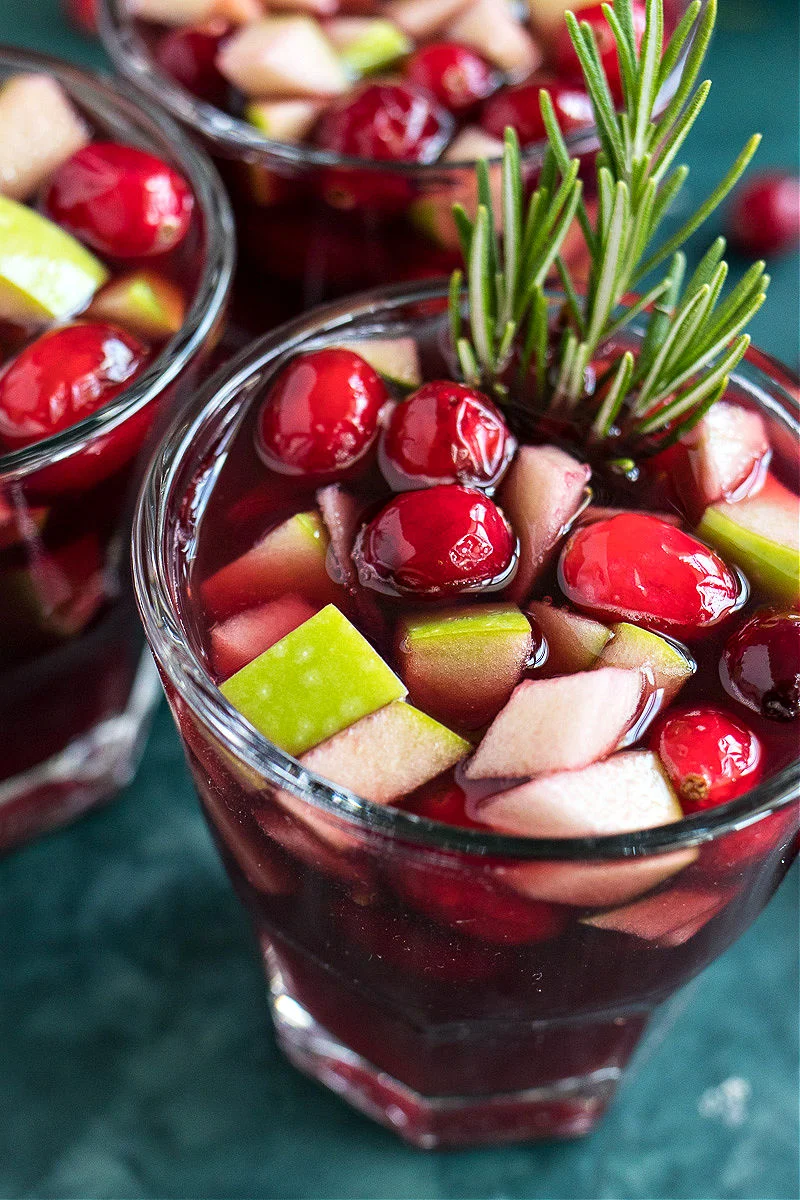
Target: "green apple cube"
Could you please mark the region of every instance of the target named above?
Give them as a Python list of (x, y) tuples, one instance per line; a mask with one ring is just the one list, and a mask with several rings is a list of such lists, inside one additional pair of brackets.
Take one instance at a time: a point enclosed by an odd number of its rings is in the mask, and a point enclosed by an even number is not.
[(270, 100), (251, 101), (245, 108), (245, 119), (267, 137), (273, 140), (289, 143), (300, 143), (310, 132), (319, 117), (322, 110), (321, 104), (313, 100), (302, 99)]
[(414, 337), (400, 337), (398, 338), (372, 338), (336, 343), (337, 348), (347, 349), (360, 356), (377, 372), (389, 381), (407, 389), (418, 388), (422, 382), (422, 378), (418, 347)]
[(661, 705), (670, 703), (682, 686), (692, 675), (697, 667), (694, 661), (663, 637), (630, 623), (622, 622), (611, 627), (613, 636), (605, 645), (596, 663), (596, 667), (610, 666), (642, 670), (650, 687), (662, 693)]
[(0, 194), (0, 318), (19, 324), (44, 323), (67, 318), (84, 309), (98, 288), (106, 282), (109, 274), (103, 264), (75, 239), (37, 212)]
[(769, 477), (761, 491), (755, 495), (737, 502), (721, 502), (706, 509), (697, 531), (699, 536), (728, 557), (744, 571), (749, 581), (777, 600), (794, 606), (800, 598), (800, 499), (773, 477)]
[(184, 320), (186, 305), (182, 290), (169, 279), (153, 271), (139, 270), (114, 280), (95, 297), (87, 314), (90, 318), (120, 324), (131, 332), (148, 340), (164, 340), (179, 332)]
[(410, 53), (413, 44), (397, 24), (383, 18), (363, 17), (339, 17), (327, 22), (326, 31), (347, 69), (355, 76), (363, 76), (386, 68), (399, 59)]
[(367, 641), (333, 604), (327, 606), (223, 683), (220, 690), (251, 724), (279, 747), (294, 756), (300, 755), (371, 713), (406, 695), (406, 688)]

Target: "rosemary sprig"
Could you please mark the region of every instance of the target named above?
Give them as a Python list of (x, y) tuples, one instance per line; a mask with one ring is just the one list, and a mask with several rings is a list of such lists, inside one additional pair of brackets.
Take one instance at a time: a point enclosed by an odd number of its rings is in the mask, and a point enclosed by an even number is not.
[[(758, 134), (750, 138), (720, 183), (674, 235), (655, 248), (654, 242), (665, 215), (687, 181), (688, 167), (673, 163), (706, 101), (711, 84), (697, 81), (715, 21), (717, 0), (693, 0), (664, 48), (663, 43), (663, 0), (646, 0), (646, 22), (640, 48), (635, 43), (631, 0), (616, 0), (602, 7), (618, 49), (624, 104), (617, 113), (591, 26), (567, 12), (566, 19), (593, 108), (601, 148), (596, 162), (597, 212), (591, 219), (547, 90), (539, 94), (549, 145), (536, 191), (524, 211), (522, 165), (516, 136), (506, 131), (499, 211), (495, 214), (486, 164), (480, 166), (478, 211), (473, 222), (461, 208), (455, 212), (464, 256), (469, 306), (469, 336), (463, 329), (460, 304), (462, 273), (453, 275), (451, 295), (454, 340), (465, 379), (506, 396), (508, 367), (516, 357), (522, 379), (534, 376), (538, 404), (575, 414), (585, 393), (587, 369), (601, 347), (637, 318), (644, 318), (645, 332), (637, 350), (621, 352), (611, 363), (590, 427), (593, 439), (622, 436), (632, 441), (658, 434), (670, 439), (696, 422), (725, 389), (730, 374), (746, 352), (749, 340), (743, 330), (764, 301), (769, 279), (757, 262), (723, 300), (727, 269), (724, 239), (716, 239), (687, 283), (681, 246), (708, 218), (740, 178), (759, 144)], [(579, 222), (591, 265), (585, 295), (580, 295), (560, 251), (573, 218)], [(563, 285), (562, 340), (552, 353), (544, 282), (554, 266)], [(659, 94), (682, 58), (684, 67), (673, 95), (659, 110)], [(631, 302), (629, 297), (647, 275), (669, 260), (667, 273)]]

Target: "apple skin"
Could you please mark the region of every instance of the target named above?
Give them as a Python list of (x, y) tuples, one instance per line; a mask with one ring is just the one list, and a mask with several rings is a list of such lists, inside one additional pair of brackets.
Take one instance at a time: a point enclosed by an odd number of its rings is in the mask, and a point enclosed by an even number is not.
[(589, 669), (594, 666), (611, 636), (610, 630), (601, 623), (566, 609), (559, 609), (547, 602), (532, 602), (527, 610), (544, 637), (548, 648), (548, 655), (545, 666), (548, 675), (568, 674)]
[(658, 696), (658, 708), (664, 707), (671, 702), (696, 669), (694, 659), (665, 638), (631, 623), (623, 622), (612, 626), (612, 638), (605, 645), (597, 661), (597, 666), (613, 666), (641, 670), (645, 680), (645, 691)]
[(115, 279), (96, 295), (87, 314), (89, 318), (120, 324), (124, 329), (148, 341), (164, 341), (176, 334), (183, 325), (186, 309), (186, 300), (182, 289), (175, 283), (154, 271), (139, 270)]

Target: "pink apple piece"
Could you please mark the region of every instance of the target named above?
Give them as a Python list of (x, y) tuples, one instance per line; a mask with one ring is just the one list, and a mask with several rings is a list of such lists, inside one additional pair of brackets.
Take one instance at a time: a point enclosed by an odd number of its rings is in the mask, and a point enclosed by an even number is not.
[(288, 594), (275, 600), (238, 614), (213, 627), (211, 631), (211, 652), (214, 669), (220, 678), (226, 679), (302, 624), (319, 610), (300, 596)]
[(683, 944), (697, 933), (722, 910), (735, 893), (731, 888), (704, 889), (675, 886), (629, 904), (582, 918), (582, 923), (600, 929), (611, 930), (653, 942), (659, 945), (675, 947)]
[(601, 623), (575, 613), (568, 609), (560, 609), (547, 602), (535, 602), (529, 605), (528, 612), (546, 640), (548, 651), (546, 666), (549, 675), (558, 675), (587, 670), (594, 666), (611, 636), (610, 630)]

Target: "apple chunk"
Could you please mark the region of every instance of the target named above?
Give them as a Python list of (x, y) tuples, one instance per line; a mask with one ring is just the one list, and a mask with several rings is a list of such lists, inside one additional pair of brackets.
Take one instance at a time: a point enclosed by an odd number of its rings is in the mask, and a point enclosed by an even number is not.
[(348, 70), (355, 76), (367, 75), (385, 69), (410, 52), (413, 46), (405, 33), (393, 22), (380, 17), (360, 17), (344, 16), (335, 17), (326, 24), (326, 32)]
[(289, 594), (257, 607), (246, 610), (213, 627), (211, 631), (211, 656), (214, 669), (221, 678), (228, 678), (244, 666), (313, 616), (317, 609), (301, 597)]
[(566, 674), (587, 670), (593, 666), (611, 637), (611, 631), (601, 623), (565, 609), (559, 609), (546, 602), (534, 602), (529, 607), (528, 611), (546, 640), (548, 651), (546, 666), (549, 674)]
[(226, 79), (247, 96), (262, 98), (323, 98), (341, 94), (348, 89), (348, 77), (345, 67), (319, 25), (313, 18), (301, 15), (268, 17), (244, 26), (225, 42), (217, 57), (218, 68)]
[(532, 640), (530, 623), (514, 605), (487, 604), (468, 608), (445, 609), (435, 613), (408, 617), (400, 625), (398, 633), (398, 668), (413, 702), (438, 719), (466, 729), (477, 729), (491, 721), (509, 700), (531, 652)]
[(332, 605), (327, 606), (227, 680), (219, 687), (225, 697), (253, 726), (290, 755), (300, 755), (376, 710), (405, 696), (407, 689), (355, 627)]
[(509, 520), (520, 542), (520, 559), (518, 571), (508, 591), (514, 601), (527, 599), (538, 576), (547, 565), (562, 535), (580, 507), (591, 474), (590, 468), (554, 446), (525, 446), (519, 450), (500, 490), (499, 503)]
[(417, 41), (429, 38), (440, 31), (473, 3), (473, 0), (389, 0), (385, 10), (394, 22), (411, 37)]
[(0, 91), (0, 192), (16, 200), (25, 200), (32, 196), (52, 173), (91, 140), (89, 130), (63, 89), (55, 79), (43, 74), (23, 74), (10, 77)]
[(620, 932), (665, 946), (678, 946), (689, 940), (721, 911), (732, 895), (731, 889), (710, 889), (675, 887), (623, 906), (582, 918), (582, 923), (597, 928)]
[(408, 704), (397, 701), (367, 716), (318, 746), (302, 757), (302, 764), (333, 783), (346, 788), (363, 798), (382, 804), (388, 804), (432, 779), (454, 765), (470, 752), (470, 744), (447, 728)]
[(406, 389), (412, 389), (421, 386), (422, 378), (419, 351), (415, 338), (410, 337), (397, 338), (370, 338), (334, 343), (333, 347), (348, 349), (362, 358), (388, 381)]
[(643, 673), (646, 691), (658, 697), (658, 707), (663, 707), (671, 702), (696, 669), (695, 661), (667, 639), (633, 624), (624, 622), (612, 626), (613, 637), (605, 645), (598, 659), (597, 667), (610, 666), (628, 669), (638, 669)]
[(514, 79), (521, 79), (529, 75), (541, 65), (543, 55), (536, 42), (516, 18), (507, 0), (473, 0), (472, 4), (451, 23), (447, 30), (447, 39), (460, 43), (474, 49), (495, 66)]
[(251, 101), (246, 107), (244, 115), (247, 121), (267, 137), (273, 140), (288, 143), (297, 143), (303, 141), (310, 132), (323, 110), (323, 105), (318, 101), (301, 99)]
[(724, 501), (707, 508), (697, 529), (698, 535), (736, 563), (745, 573), (750, 581), (776, 600), (795, 605), (800, 595), (800, 499), (770, 475), (758, 495), (733, 503)]
[(676, 460), (676, 483), (681, 495), (687, 492), (700, 511), (720, 500), (736, 500), (757, 492), (763, 483), (771, 452), (764, 421), (760, 415), (733, 403), (718, 401), (695, 427), (680, 440)]
[(612, 753), (619, 744), (637, 712), (642, 692), (642, 680), (639, 672), (606, 667), (552, 679), (526, 680), (517, 686), (508, 703), (495, 719), (466, 768), (467, 779), (518, 778), (578, 769)]
[(141, 270), (116, 278), (96, 295), (87, 314), (89, 318), (120, 324), (127, 330), (147, 340), (166, 340), (179, 331), (183, 324), (186, 310), (186, 301), (182, 289), (166, 277), (150, 270)]

